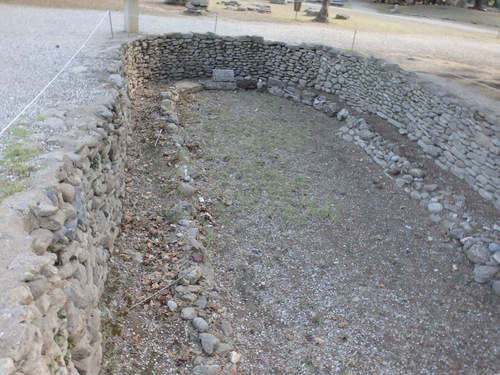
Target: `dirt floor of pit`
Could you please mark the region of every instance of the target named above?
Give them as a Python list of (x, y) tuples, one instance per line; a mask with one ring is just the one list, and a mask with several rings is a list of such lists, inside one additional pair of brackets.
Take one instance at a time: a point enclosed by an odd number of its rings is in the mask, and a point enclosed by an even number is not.
[[(465, 256), (437, 225), (430, 222), (427, 211), (394, 186), (393, 181), (356, 145), (344, 142), (333, 134), (342, 124), (310, 107), (256, 92), (202, 92), (181, 100), (181, 128), (174, 141), (183, 142), (189, 152), (181, 151), (164, 132), (159, 112), (161, 85), (145, 89), (134, 101), (134, 129), (130, 149), (124, 222), (116, 253), (112, 258), (109, 289), (103, 301), (106, 374), (192, 374), (193, 363), (202, 352), (199, 340), (190, 323), (180, 318), (179, 309), (171, 313), (165, 302), (175, 300), (181, 308), (190, 304), (177, 298), (171, 288), (129, 312), (127, 308), (168, 284), (191, 255), (182, 251), (183, 240), (177, 236), (178, 225), (166, 219), (166, 211), (181, 198), (176, 190), (185, 167), (198, 167), (203, 177), (196, 180), (197, 193), (190, 202), (197, 208), (199, 229), (215, 270), (215, 284), (203, 293), (209, 304), (200, 313), (216, 332), (222, 322), (230, 323), (234, 332), (227, 344), (243, 356), (238, 366), (238, 374), (493, 374), (500, 369), (498, 298), (485, 286), (471, 281), (471, 266)], [(465, 184), (440, 170), (411, 143), (378, 118), (367, 118), (368, 122), (387, 139), (400, 143), (400, 152), (413, 161), (420, 160), (428, 175), (425, 183), (437, 183), (442, 190), (467, 196), (466, 212), (488, 224), (498, 217)]]

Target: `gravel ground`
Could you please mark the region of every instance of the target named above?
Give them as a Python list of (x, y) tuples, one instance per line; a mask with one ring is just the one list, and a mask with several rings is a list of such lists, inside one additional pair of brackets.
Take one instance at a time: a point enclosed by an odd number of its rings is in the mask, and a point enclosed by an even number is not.
[[(7, 36), (0, 39), (0, 120), (0, 129), (4, 128), (49, 82), (83, 44), (105, 14), (101, 11), (52, 9), (0, 4), (0, 35)], [(432, 59), (438, 56), (443, 62), (453, 61), (466, 70), (473, 66), (493, 76), (498, 75), (498, 62), (500, 58), (500, 48), (492, 48), (496, 44), (464, 41), (458, 45), (446, 36), (437, 38), (419, 35), (418, 30), (420, 21), (408, 21), (408, 27), (416, 33), (390, 36), (390, 49), (388, 45), (387, 34), (374, 32), (369, 35), (357, 32), (355, 49), (365, 54), (386, 58), (401, 65), (407, 69), (432, 71)], [(111, 39), (108, 19), (104, 20), (84, 49), (51, 86), (27, 111), (28, 119), (43, 114), (45, 109), (54, 106), (80, 106), (91, 102), (106, 92), (99, 78), (106, 66), (100, 51), (127, 38), (123, 31), (123, 14), (112, 12), (112, 22), (117, 38)], [(262, 22), (247, 23), (218, 18), (216, 31), (220, 34), (231, 35), (262, 35), (268, 39), (290, 42), (305, 42), (327, 44), (343, 49), (351, 49), (354, 31), (337, 29), (328, 26), (308, 23), (273, 25)], [(206, 32), (215, 30), (215, 16), (194, 18), (172, 17), (160, 17), (141, 15), (140, 28), (143, 33), (158, 34), (175, 31), (188, 32)], [(475, 101), (493, 109), (497, 108), (500, 95), (495, 91), (485, 91), (486, 98), (471, 93), (469, 88), (455, 85), (451, 88), (454, 94), (463, 98), (480, 98)], [(408, 59), (409, 55), (424, 62)]]

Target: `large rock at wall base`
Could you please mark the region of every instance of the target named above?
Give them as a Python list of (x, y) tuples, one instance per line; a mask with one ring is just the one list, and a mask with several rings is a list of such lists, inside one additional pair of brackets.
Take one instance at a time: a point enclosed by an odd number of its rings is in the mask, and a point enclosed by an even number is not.
[(179, 81), (175, 83), (176, 91), (180, 94), (190, 94), (202, 91), (204, 87), (200, 84), (196, 82), (188, 81)]
[(328, 116), (334, 117), (340, 110), (340, 108), (338, 104), (334, 102), (328, 102), (324, 105), (323, 110)]
[(240, 79), (237, 83), (237, 86), (242, 89), (249, 90), (253, 89), (257, 89), (258, 81), (258, 80), (250, 78), (245, 78), (241, 80)]
[(473, 275), (475, 281), (479, 283), (485, 283), (490, 281), (494, 279), (496, 275), (500, 270), (500, 266), (492, 266), (478, 265), (476, 264), (474, 268)]
[(286, 92), (282, 89), (276, 86), (273, 86), (268, 88), (268, 92), (273, 95), (280, 97), (283, 97), (285, 93)]
[(476, 264), (485, 264), (489, 261), (490, 257), (490, 252), (488, 248), (481, 242), (482, 243), (477, 243), (472, 246), (468, 251), (467, 249), (467, 256), (470, 261)]
[(237, 83), (235, 82), (217, 82), (207, 81), (202, 83), (204, 89), (209, 90), (229, 90), (229, 91), (238, 89), (237, 88)]

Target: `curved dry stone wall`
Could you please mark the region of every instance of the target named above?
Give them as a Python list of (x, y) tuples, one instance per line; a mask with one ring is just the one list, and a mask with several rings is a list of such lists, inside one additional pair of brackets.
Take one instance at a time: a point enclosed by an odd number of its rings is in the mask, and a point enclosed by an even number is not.
[[(120, 200), (125, 188), (123, 174), (129, 128), (130, 96), (148, 80), (169, 81), (191, 78), (211, 77), (214, 69), (232, 69), (237, 85), (245, 88), (266, 87), (270, 93), (292, 98), (347, 122), (338, 133), (347, 141), (357, 141), (389, 174), (400, 175), (395, 184), (412, 187), (412, 197), (428, 204), (429, 212), (435, 216), (443, 209), (431, 186), (422, 185), (420, 171), (398, 156), (380, 148), (380, 136), (372, 132), (365, 122), (338, 108), (333, 96), (345, 101), (360, 112), (376, 113), (420, 145), (442, 168), (467, 181), (484, 198), (500, 210), (500, 119), (450, 99), (433, 96), (420, 87), (413, 75), (383, 61), (371, 58), (363, 59), (328, 47), (315, 45), (294, 45), (265, 41), (259, 37), (221, 37), (214, 34), (176, 34), (148, 37), (122, 45), (123, 70), (117, 62), (111, 76), (111, 96), (100, 103), (46, 119), (40, 125), (45, 153), (32, 162), (41, 169), (33, 176), (30, 188), (3, 201), (0, 206), (0, 374), (12, 375), (79, 374), (99, 374), (102, 355), (99, 301), (107, 274), (107, 263), (122, 215)], [(474, 275), (477, 282), (491, 282), (499, 272), (500, 245), (489, 235), (468, 236), (464, 226), (450, 229), (450, 237), (460, 240), (467, 255), (475, 265)], [(236, 83), (218, 82), (206, 88), (232, 88)], [(500, 279), (493, 282), (494, 291), (500, 295)]]
[[(48, 118), (31, 126), (39, 129), (38, 134), (46, 152), (31, 162), (40, 170), (33, 176), (28, 190), (8, 198), (0, 204), (0, 375), (19, 374), (34, 375), (57, 374), (99, 374), (102, 359), (99, 300), (104, 288), (109, 252), (117, 235), (122, 213), (120, 198), (125, 189), (123, 176), (129, 121), (130, 103), (126, 87), (117, 68), (112, 79), (114, 86), (110, 91), (110, 96), (96, 104), (67, 113)], [(117, 59), (115, 67), (121, 66)]]
[[(309, 91), (313, 90), (328, 94), (333, 94), (361, 112), (373, 113), (385, 119), (411, 140), (417, 141), (426, 153), (436, 158), (436, 163), (459, 178), (464, 179), (485, 199), (500, 210), (500, 117), (486, 114), (462, 102), (430, 94), (419, 85), (414, 74), (401, 69), (396, 65), (372, 58), (360, 58), (326, 46), (301, 44), (297, 45), (265, 41), (260, 37), (222, 37), (214, 34), (174, 33), (161, 36), (149, 37), (126, 44), (123, 49), (132, 91), (148, 80), (174, 80), (207, 77), (211, 77), (213, 69), (232, 69), (238, 80), (272, 80), (272, 85), (292, 91), (291, 96), (296, 96), (308, 105), (315, 96)], [(303, 99), (299, 91), (306, 91)]]

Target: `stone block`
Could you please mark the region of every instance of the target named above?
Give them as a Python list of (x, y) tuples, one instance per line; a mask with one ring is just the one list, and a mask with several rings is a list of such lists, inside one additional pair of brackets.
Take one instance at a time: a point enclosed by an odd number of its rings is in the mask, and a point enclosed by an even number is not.
[(228, 69), (213, 69), (212, 74), (212, 80), (215, 82), (234, 82), (235, 78), (234, 77), (234, 70)]
[(237, 83), (235, 82), (221, 82), (207, 81), (202, 83), (204, 89), (209, 90), (236, 90), (237, 88)]

